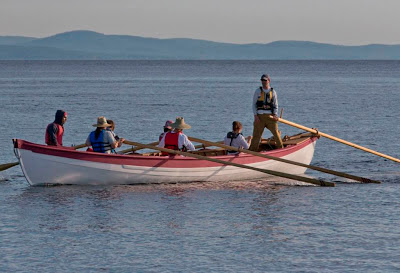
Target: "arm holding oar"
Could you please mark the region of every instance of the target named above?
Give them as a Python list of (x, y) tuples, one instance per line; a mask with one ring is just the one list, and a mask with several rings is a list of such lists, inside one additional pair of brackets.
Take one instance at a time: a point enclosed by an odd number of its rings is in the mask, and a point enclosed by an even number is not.
[(192, 137), (189, 137), (190, 140), (196, 142), (205, 144), (210, 146), (214, 146), (224, 148), (228, 150), (232, 150), (249, 154), (282, 162), (294, 165), (305, 167), (311, 169), (338, 176), (344, 177), (365, 183), (382, 183), (379, 181), (373, 180), (366, 178), (361, 177), (332, 170), (316, 166), (306, 164), (289, 160), (268, 155), (248, 150), (231, 146), (225, 145), (196, 138)]
[(400, 163), (400, 159), (381, 153), (375, 151), (361, 146), (339, 138), (330, 135), (301, 125), (281, 118), (279, 118), (278, 121), (285, 124), (301, 129), (306, 131), (311, 132), (330, 139), (347, 145), (367, 152), (371, 153), (390, 160)]
[(218, 159), (208, 157), (181, 151), (152, 146), (135, 142), (125, 140), (124, 143), (140, 147), (158, 150), (167, 153), (172, 154), (176, 154), (199, 159), (218, 163), (223, 165), (227, 165), (234, 166), (239, 168), (243, 168), (261, 172), (275, 176), (282, 177), (290, 179), (304, 182), (322, 186), (335, 186), (335, 183), (305, 177), (281, 172), (263, 169), (235, 163), (229, 161), (225, 161)]

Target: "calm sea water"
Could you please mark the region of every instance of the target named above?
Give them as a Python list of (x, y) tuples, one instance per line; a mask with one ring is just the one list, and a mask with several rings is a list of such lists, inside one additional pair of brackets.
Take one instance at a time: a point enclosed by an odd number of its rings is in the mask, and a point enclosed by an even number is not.
[[(18, 166), (0, 173), (0, 272), (278, 272), (394, 272), (400, 270), (400, 173), (399, 164), (326, 139), (319, 139), (312, 164), (382, 181), (380, 185), (349, 183), (344, 179), (307, 170), (307, 175), (339, 182), (335, 188), (287, 186), (264, 182), (204, 183), (137, 186), (92, 187), (61, 186), (57, 187), (29, 187)], [(214, 141), (221, 140), (231, 126), (233, 119), (243, 122), (245, 136), (252, 133), (251, 99), (262, 73), (270, 73), (272, 85), (277, 91), (284, 118), (395, 157), (400, 158), (399, 126), (400, 108), (400, 61), (109, 61), (8, 61), (0, 63), (0, 115), (2, 120), (0, 134), (0, 164), (15, 161), (11, 139), (16, 137), (43, 144), (45, 126), (51, 122), (57, 109), (65, 109), (69, 116), (63, 141), (68, 145), (83, 143), (99, 115), (115, 120), (117, 134), (127, 139), (142, 142), (153, 142), (157, 139), (165, 120), (183, 116), (193, 129), (185, 131), (189, 135)], [(283, 134), (298, 133), (298, 129), (280, 124)]]

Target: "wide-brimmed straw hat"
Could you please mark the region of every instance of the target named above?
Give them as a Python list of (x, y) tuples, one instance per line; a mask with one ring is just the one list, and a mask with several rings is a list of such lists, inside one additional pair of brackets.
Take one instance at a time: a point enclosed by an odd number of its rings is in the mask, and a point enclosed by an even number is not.
[(101, 116), (97, 118), (97, 124), (94, 124), (91, 126), (103, 128), (112, 126), (111, 124), (107, 123), (107, 119), (103, 116)]
[(173, 123), (171, 124), (171, 128), (180, 129), (189, 129), (192, 127), (184, 122), (184, 118), (182, 117), (177, 117), (175, 123)]

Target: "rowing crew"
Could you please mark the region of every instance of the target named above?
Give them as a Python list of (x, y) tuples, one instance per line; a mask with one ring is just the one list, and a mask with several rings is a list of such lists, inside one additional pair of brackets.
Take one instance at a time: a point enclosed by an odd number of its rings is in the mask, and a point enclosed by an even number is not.
[[(273, 135), (276, 142), (277, 148), (283, 148), (283, 145), (277, 123), (278, 119), (277, 115), (278, 107), (277, 93), (270, 85), (270, 76), (264, 73), (261, 77), (261, 86), (255, 90), (252, 105), (254, 116), (253, 138), (250, 136), (245, 139), (241, 133), (242, 125), (239, 121), (234, 121), (232, 131), (228, 133), (224, 140), (224, 144), (230, 146), (258, 151), (260, 140), (265, 128), (269, 129)], [(113, 131), (114, 124), (104, 117), (99, 117), (96, 124), (92, 125), (97, 129), (90, 133), (86, 141), (87, 146), (91, 146), (94, 152), (111, 153), (118, 147), (122, 145), (124, 139), (118, 139)], [(163, 147), (176, 150), (190, 151), (196, 149), (187, 136), (183, 134), (182, 130), (191, 128), (191, 126), (185, 123), (183, 117), (177, 117), (174, 124), (171, 120), (167, 121), (164, 127), (164, 133), (161, 134), (158, 147)], [(67, 119), (67, 113), (62, 110), (57, 110), (56, 114), (55, 121), (47, 126), (45, 140), (48, 145), (62, 146), (62, 138), (64, 130), (63, 126)]]
[[(121, 147), (125, 139), (124, 138), (120, 138), (114, 133), (115, 125), (113, 121), (102, 116), (97, 118), (97, 123), (92, 125), (97, 128), (90, 133), (86, 140), (85, 145), (93, 147), (88, 149), (88, 151), (103, 153), (116, 153), (115, 150), (117, 147)], [(164, 126), (164, 132), (160, 135), (158, 147), (183, 151), (192, 151), (196, 148), (183, 132), (184, 129), (189, 129), (192, 127), (185, 122), (183, 117), (177, 117), (175, 122), (168, 120)], [(46, 143), (49, 145), (62, 146), (63, 126), (67, 119), (67, 113), (59, 109), (56, 113), (56, 118), (54, 122), (48, 125), (46, 132)], [(232, 125), (232, 131), (227, 134), (224, 139), (224, 144), (230, 146), (239, 148), (248, 149), (252, 138), (250, 135), (246, 139), (242, 134), (242, 124), (238, 121), (234, 121)], [(231, 154), (238, 153), (235, 151), (227, 151)], [(163, 151), (162, 155), (170, 155)]]
[[(169, 120), (165, 122), (164, 131), (160, 136), (160, 142), (158, 147), (171, 149), (175, 150), (186, 151), (191, 151), (196, 150), (194, 146), (188, 138), (183, 132), (183, 129), (189, 129), (192, 127), (190, 125), (185, 123), (183, 117), (177, 117), (175, 123)], [(245, 139), (241, 133), (242, 129), (242, 124), (238, 121), (233, 121), (233, 130), (226, 135), (224, 141), (225, 145), (233, 146), (234, 147), (248, 149), (252, 137), (250, 135)], [(228, 151), (228, 153), (238, 153), (235, 151)], [(162, 155), (167, 155), (169, 154), (163, 151)]]

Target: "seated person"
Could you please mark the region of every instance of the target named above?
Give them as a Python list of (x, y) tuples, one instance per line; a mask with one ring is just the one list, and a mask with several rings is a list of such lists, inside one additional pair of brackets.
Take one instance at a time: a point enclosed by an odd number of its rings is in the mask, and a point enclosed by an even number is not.
[(117, 141), (111, 132), (106, 129), (112, 125), (108, 124), (105, 117), (102, 116), (97, 118), (97, 124), (93, 124), (94, 127), (97, 127), (96, 130), (91, 132), (87, 138), (86, 143), (88, 146), (92, 146), (94, 152), (106, 153), (110, 154), (116, 148), (121, 146), (123, 139)]
[(171, 120), (167, 120), (164, 126), (164, 132), (160, 134), (159, 139), (159, 141), (161, 141), (164, 135), (168, 132), (172, 131), (171, 124), (174, 122)]
[[(171, 126), (174, 130), (170, 132), (165, 133), (158, 146), (159, 147), (182, 151), (191, 151), (196, 150), (194, 146), (189, 140), (185, 134), (183, 134), (182, 130), (185, 129), (189, 129), (192, 127), (191, 126), (185, 123), (183, 117), (177, 117), (175, 123), (172, 123)], [(170, 155), (167, 153), (163, 152), (162, 155)]]
[(62, 142), (64, 130), (63, 126), (67, 120), (67, 114), (65, 111), (61, 110), (57, 110), (56, 114), (55, 115), (55, 119), (53, 123), (48, 124), (45, 135), (45, 142), (47, 145), (56, 146), (63, 146), (63, 142)]
[[(227, 133), (227, 134), (224, 139), (224, 145), (232, 146), (238, 148), (248, 149), (252, 138), (252, 136), (249, 136), (245, 139), (241, 132), (242, 130), (242, 124), (238, 121), (234, 121), (232, 124), (232, 131)], [(239, 152), (233, 150), (231, 151), (226, 151), (230, 154), (237, 153)]]
[(110, 127), (107, 127), (107, 130), (111, 132), (116, 140), (119, 141), (121, 139), (121, 143), (122, 142), (126, 139), (123, 138), (120, 138), (114, 131), (115, 129), (115, 124), (113, 120), (107, 119), (107, 123), (111, 125)]

